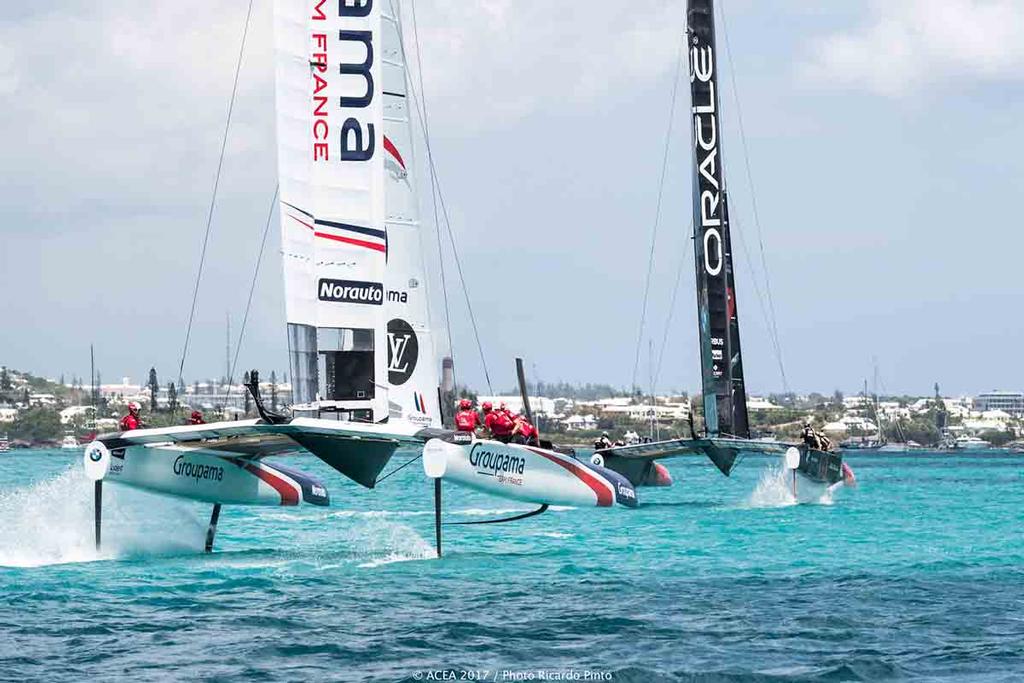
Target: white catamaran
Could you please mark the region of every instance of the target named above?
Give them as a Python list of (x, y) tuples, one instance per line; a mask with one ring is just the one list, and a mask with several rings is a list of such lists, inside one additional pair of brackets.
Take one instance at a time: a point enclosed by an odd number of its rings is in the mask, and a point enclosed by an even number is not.
[(411, 162), (412, 138), (407, 80), (399, 19), (390, 2), (326, 3), (321, 0), (275, 0), (277, 131), (282, 245), (288, 340), (294, 399), (292, 416), (270, 414), (259, 399), (257, 374), (248, 385), (262, 417), (258, 419), (105, 434), (86, 447), (85, 470), (95, 482), (96, 543), (100, 538), (103, 481), (214, 503), (206, 545), (211, 548), (221, 505), (328, 505), (329, 496), (323, 483), (305, 473), (265, 461), (270, 456), (310, 452), (358, 483), (371, 488), (398, 446), (422, 446), (429, 437), (441, 433), (440, 362), (431, 328)]

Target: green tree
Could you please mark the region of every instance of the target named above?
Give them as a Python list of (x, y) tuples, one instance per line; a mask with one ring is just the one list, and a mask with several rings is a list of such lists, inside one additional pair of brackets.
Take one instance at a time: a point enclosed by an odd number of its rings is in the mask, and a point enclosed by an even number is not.
[(10, 433), (12, 438), (25, 440), (34, 443), (57, 440), (63, 432), (59, 413), (54, 409), (43, 407), (33, 407), (19, 412), (12, 426)]
[(169, 382), (167, 386), (168, 394), (168, 406), (171, 413), (176, 412), (178, 406), (177, 395), (177, 389), (174, 382)]
[(980, 437), (994, 446), (999, 447), (1004, 445), (1015, 439), (1015, 434), (1011, 431), (1005, 431), (989, 430), (980, 434)]
[(933, 446), (939, 443), (941, 436), (934, 423), (926, 417), (908, 420), (902, 419), (891, 423), (885, 427), (884, 432), (888, 441), (897, 442), (907, 440), (916, 442), (928, 446)]
[(147, 384), (150, 391), (150, 409), (152, 413), (156, 413), (158, 404), (157, 400), (159, 392), (159, 385), (156, 372), (155, 367), (151, 367)]
[(271, 411), (277, 411), (277, 402), (278, 398), (277, 393), (277, 387), (276, 372), (272, 370), (271, 372), (270, 379), (271, 407)]
[(2, 367), (0, 370), (0, 390), (6, 391), (10, 391), (12, 389), (12, 385), (7, 367)]

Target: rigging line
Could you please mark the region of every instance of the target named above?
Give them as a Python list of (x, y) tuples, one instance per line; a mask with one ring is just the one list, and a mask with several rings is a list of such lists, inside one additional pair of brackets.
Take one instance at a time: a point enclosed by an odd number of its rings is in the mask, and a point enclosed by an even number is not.
[[(269, 231), (272, 221), (273, 214), (276, 207), (280, 184), (276, 184), (274, 193), (263, 232), (259, 250), (255, 265), (247, 302), (230, 371), (230, 377), (234, 377), (250, 311), (254, 293)], [(231, 392), (230, 380), (225, 395), (225, 408)]]
[(770, 333), (774, 338), (779, 368), (784, 387), (788, 393), (788, 383), (785, 372), (777, 324), (777, 318), (774, 305), (761, 224), (750, 162), (740, 101), (728, 32), (724, 4), (724, 0), (720, 0), (719, 5), (719, 13), (721, 17), (727, 56), (730, 66), (729, 71), (735, 105), (748, 185), (750, 189), (752, 212), (759, 244), (761, 266), (765, 282), (768, 307), (771, 315), (770, 320)]
[(637, 378), (651, 282), (653, 273), (658, 228), (660, 221), (661, 209), (664, 191), (664, 186), (674, 121), (674, 113), (677, 99), (679, 79), (683, 57), (683, 46), (686, 35), (679, 45), (673, 81), (672, 95), (659, 182), (654, 221), (651, 238), (648, 262), (635, 355), (631, 386), (631, 392), (637, 392)]
[[(653, 379), (653, 385), (656, 385), (659, 379), (665, 350), (667, 343), (676, 304), (678, 291), (684, 270), (689, 261), (690, 250), (682, 249), (675, 283), (673, 287), (668, 314), (664, 329), (657, 362)], [(692, 220), (691, 222), (691, 232), (692, 230)]]
[[(445, 224), (455, 261), (469, 315), (489, 392), (493, 395), (493, 388), (486, 362), (481, 341), (479, 335), (479, 330), (470, 300), (462, 266), (458, 253), (453, 231), (448, 217), (448, 213), (439, 181), (438, 184), (438, 195)], [(433, 169), (433, 160), (431, 156), (430, 163)]]
[[(493, 388), (479, 334), (479, 330), (469, 295), (462, 266), (450, 221), (440, 181), (436, 168), (429, 137), (425, 141), (429, 169), (436, 182), (437, 197), (440, 203), (441, 212), (450, 242), (466, 305), (489, 391), (493, 394)], [(420, 101), (416, 96), (415, 90), (411, 90), (410, 95), (422, 128), (427, 129), (426, 123), (427, 113), (424, 102)], [(417, 51), (419, 51), (418, 39), (417, 41)]]
[(765, 299), (758, 280), (754, 274), (753, 260), (751, 258), (744, 236), (743, 231), (739, 229), (739, 224), (734, 215), (729, 215), (729, 228), (738, 228), (733, 232), (738, 236), (746, 264), (751, 273), (751, 278), (750, 282), (754, 289), (760, 310), (768, 333), (768, 337), (778, 364), (784, 387), (785, 393), (789, 391), (788, 384), (782, 363), (781, 352), (778, 342), (778, 338), (772, 334), (772, 330), (769, 313), (765, 305)]
[[(450, 307), (446, 281), (446, 271), (444, 263), (443, 246), (440, 223), (438, 213), (437, 186), (437, 180), (431, 163), (429, 171), (431, 187), (431, 199), (443, 298), (445, 317), (445, 325), (448, 342), (448, 350), (452, 360), (452, 373), (453, 385), (457, 386), (454, 346), (451, 325)], [(418, 37), (418, 25), (415, 9), (415, 2), (411, 2), (412, 28), (416, 50), (417, 74), (419, 82), (420, 101), (426, 109), (426, 96), (423, 81), (423, 74), (420, 45)], [(403, 38), (401, 42), (403, 61), (406, 65), (406, 73), (410, 83), (410, 90), (414, 90), (412, 82), (412, 77), (409, 73)], [(429, 141), (429, 130), (427, 118), (423, 116), (423, 132), (425, 140)], [(396, 17), (400, 17), (391, 0), (392, 10)]]
[(389, 477), (396, 473), (400, 471), (409, 465), (419, 460), (422, 456), (422, 450), (421, 453), (378, 479), (374, 484), (374, 486), (378, 485)]
[(207, 219), (200, 261), (195, 283), (184, 345), (179, 366), (179, 381), (183, 380), (183, 371), (188, 351), (199, 289), (205, 261), (212, 224), (213, 217), (231, 120), (237, 92), (240, 71), (251, 15), (253, 0), (249, 0), (247, 12), (237, 59), (233, 83), (215, 178)]

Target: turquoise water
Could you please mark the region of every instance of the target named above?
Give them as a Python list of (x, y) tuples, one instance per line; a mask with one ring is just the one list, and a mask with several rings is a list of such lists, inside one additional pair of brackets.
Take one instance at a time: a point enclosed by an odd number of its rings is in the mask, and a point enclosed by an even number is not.
[[(291, 465), (323, 476), (332, 494), (332, 508), (224, 508), (214, 554), (201, 554), (209, 507), (107, 486), (104, 549), (98, 558), (92, 547), (91, 485), (82, 477), (77, 456), (51, 451), (0, 455), (0, 678), (7, 680), (446, 680), (616, 680), (830, 681), (917, 678), (960, 680), (1018, 680), (1024, 676), (1024, 547), (1021, 541), (1024, 458), (993, 453), (975, 455), (849, 456), (861, 487), (840, 492), (831, 504), (791, 506), (769, 459), (748, 458), (729, 480), (701, 460), (670, 463), (676, 486), (662, 490), (642, 489), (639, 509), (561, 509), (513, 524), (446, 528), (445, 559), (433, 559), (431, 491), (417, 462), (373, 491), (364, 490), (310, 458), (287, 459)], [(447, 486), (445, 504), (450, 519), (480, 519), (528, 507)]]

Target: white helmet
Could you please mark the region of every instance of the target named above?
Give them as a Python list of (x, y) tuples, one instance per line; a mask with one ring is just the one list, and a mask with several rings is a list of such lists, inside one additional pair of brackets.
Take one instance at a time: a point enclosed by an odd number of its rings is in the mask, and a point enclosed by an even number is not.
[(139, 412), (141, 408), (140, 404), (134, 401), (130, 401), (127, 406), (130, 413)]

